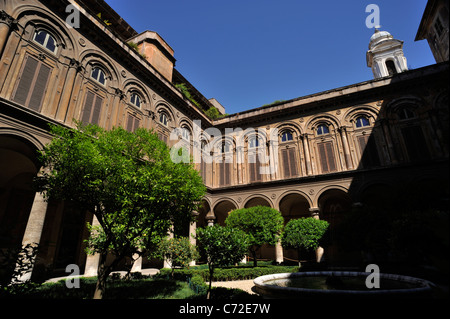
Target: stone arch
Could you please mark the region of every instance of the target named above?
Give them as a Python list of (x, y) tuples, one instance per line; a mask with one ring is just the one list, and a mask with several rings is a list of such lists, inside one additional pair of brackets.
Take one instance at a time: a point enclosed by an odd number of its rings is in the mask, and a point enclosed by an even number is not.
[(383, 112), (384, 117), (388, 118), (392, 118), (396, 119), (396, 115), (399, 109), (400, 108), (406, 105), (407, 105), (413, 108), (414, 110), (419, 108), (422, 107), (423, 103), (422, 99), (412, 95), (406, 95), (408, 96), (403, 96), (399, 98), (391, 100), (392, 101), (388, 102), (385, 108), (383, 108)]
[(121, 77), (119, 77), (119, 73), (116, 66), (111, 59), (98, 50), (92, 49), (88, 49), (83, 52), (80, 57), (80, 61), (85, 71), (85, 77), (89, 79), (91, 75), (90, 72), (93, 67), (96, 66), (100, 67), (106, 74), (108, 80), (106, 84), (106, 90), (109, 87), (122, 87), (121, 83)]
[(311, 206), (311, 202), (308, 196), (302, 192), (294, 191), (289, 191), (282, 195), (280, 198), (278, 206), (280, 211), (283, 216), (285, 223), (292, 219), (296, 219), (304, 217), (310, 217), (311, 215), (310, 210)]
[(359, 105), (361, 106), (356, 106), (348, 111), (344, 116), (344, 122), (349, 124), (353, 126), (357, 118), (362, 115), (367, 117), (372, 125), (374, 124), (378, 117), (378, 112), (375, 107), (373, 107), (369, 105)]
[(228, 198), (222, 198), (215, 203), (213, 211), (213, 215), (215, 219), (214, 223), (223, 226), (225, 225), (225, 220), (230, 212), (238, 208), (238, 205), (232, 199)]
[(142, 96), (144, 105), (142, 106), (141, 107), (141, 111), (150, 111), (152, 108), (152, 99), (149, 97), (151, 96), (146, 88), (146, 86), (144, 85), (139, 81), (135, 79), (127, 79), (123, 84), (123, 93), (127, 95), (127, 98), (129, 98), (129, 93), (134, 91), (138, 92), (138, 94)]
[(375, 180), (362, 185), (355, 196), (356, 201), (359, 202), (363, 205), (367, 205), (371, 206), (380, 203), (384, 203), (388, 198), (388, 197), (392, 192), (392, 186), (389, 182), (381, 180)]
[(314, 133), (315, 135), (315, 130), (318, 124), (326, 124), (336, 130), (338, 128), (342, 125), (341, 124), (338, 118), (337, 118), (333, 115), (326, 113), (320, 113), (322, 114), (318, 114), (309, 120), (305, 126), (310, 133)]
[(32, 186), (33, 180), (41, 166), (38, 160), (36, 142), (15, 134), (4, 134), (5, 132), (0, 131), (0, 170), (0, 249), (7, 248), (14, 248), (21, 245), (23, 237), (35, 195), (35, 191)]
[[(11, 16), (19, 20), (23, 20), (27, 24), (31, 23), (43, 25), (51, 31), (62, 43), (68, 50), (72, 52), (74, 58), (79, 56), (79, 51), (78, 46), (75, 45), (76, 42), (71, 32), (67, 29), (66, 24), (61, 22), (59, 18), (55, 16), (51, 11), (45, 10), (42, 6), (38, 6), (27, 4), (23, 5), (15, 6)], [(32, 20), (26, 16), (33, 16)]]
[(264, 206), (273, 207), (272, 201), (266, 196), (261, 194), (257, 194), (259, 195), (255, 195), (248, 198), (247, 199), (244, 204), (243, 207), (246, 208), (257, 206)]
[(345, 254), (343, 253), (338, 241), (338, 232), (339, 226), (350, 211), (352, 207), (352, 200), (347, 191), (342, 187), (331, 186), (323, 190), (318, 197), (319, 218), (328, 222), (329, 223), (329, 227), (323, 239), (324, 249), (325, 247), (324, 258), (332, 263), (345, 260)]

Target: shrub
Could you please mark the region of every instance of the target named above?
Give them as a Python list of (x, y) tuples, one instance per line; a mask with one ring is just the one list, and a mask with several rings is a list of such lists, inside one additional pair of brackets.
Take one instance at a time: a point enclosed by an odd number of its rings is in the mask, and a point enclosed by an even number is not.
[[(282, 246), (285, 248), (293, 248), (297, 250), (300, 257), (300, 251), (302, 248), (309, 249), (317, 249), (319, 245), (319, 241), (325, 233), (329, 225), (327, 221), (316, 219), (312, 217), (304, 218), (294, 219), (290, 220), (286, 225), (282, 237)], [(300, 267), (300, 260), (299, 265)]]

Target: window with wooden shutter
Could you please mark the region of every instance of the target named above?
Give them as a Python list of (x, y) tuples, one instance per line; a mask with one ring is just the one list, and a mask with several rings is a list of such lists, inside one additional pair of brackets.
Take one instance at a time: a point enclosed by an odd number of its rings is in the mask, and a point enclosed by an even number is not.
[(128, 114), (127, 121), (127, 125), (126, 127), (127, 131), (132, 132), (133, 132), (138, 128), (140, 124), (140, 120), (139, 119), (135, 117), (130, 114)]
[(25, 58), (21, 73), (18, 80), (18, 84), (14, 93), (12, 100), (35, 111), (39, 112), (41, 110), (43, 98), (46, 92), (48, 82), (52, 69), (47, 65), (31, 56), (27, 55)]
[(232, 163), (227, 163), (226, 164), (225, 159), (223, 159), (223, 162), (219, 164), (219, 171), (220, 169), (219, 180), (220, 186), (226, 186), (231, 184), (231, 173)]
[(158, 135), (158, 137), (159, 139), (167, 144), (168, 140), (168, 136), (164, 133), (163, 132), (159, 132)]
[(248, 155), (249, 163), (248, 161), (249, 167), (249, 181), (252, 182), (261, 181), (260, 167), (259, 158), (256, 152), (255, 154), (250, 154)]
[(401, 130), (404, 141), (409, 158), (411, 161), (420, 160), (424, 160), (429, 159), (430, 155), (426, 142), (423, 132), (421, 127), (416, 125), (417, 126), (411, 126), (402, 128)]
[(81, 120), (83, 124), (89, 124), (89, 123), (98, 125), (102, 106), (103, 102), (103, 98), (96, 94), (90, 91), (88, 91), (86, 95), (83, 111), (82, 115)]
[(321, 143), (317, 144), (319, 155), (320, 163), (322, 171), (322, 173), (327, 173), (336, 171), (336, 166), (335, 159), (332, 142), (323, 142), (325, 143)]
[(201, 163), (201, 167), (200, 171), (203, 182), (206, 184), (207, 169), (207, 165), (208, 165), (205, 160), (202, 159)]
[(357, 138), (360, 149), (361, 156), (361, 160), (362, 166), (366, 168), (380, 165), (380, 162), (374, 139), (375, 138), (370, 138), (370, 136), (364, 135), (365, 136), (360, 136)]
[(295, 148), (290, 148), (288, 149), (283, 149), (282, 148), (281, 153), (283, 164), (283, 168), (284, 176), (285, 178), (294, 177), (298, 175), (296, 158), (295, 153)]

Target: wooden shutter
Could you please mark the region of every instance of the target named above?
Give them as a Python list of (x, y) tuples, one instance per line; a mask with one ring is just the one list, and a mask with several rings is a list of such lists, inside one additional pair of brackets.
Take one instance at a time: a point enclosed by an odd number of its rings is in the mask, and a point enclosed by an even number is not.
[(369, 167), (378, 166), (380, 163), (378, 154), (374, 140), (374, 138), (370, 138), (369, 136), (360, 136), (356, 139), (358, 139), (358, 143), (360, 148), (361, 156), (361, 162), (364, 168), (365, 167)]
[(51, 68), (42, 62), (28, 55), (24, 58), (24, 65), (12, 100), (33, 110), (38, 112), (41, 108), (43, 98), (46, 92), (48, 82), (51, 72)]
[(219, 182), (220, 186), (224, 186), (232, 184), (231, 183), (231, 163), (227, 163), (226, 164), (225, 159), (223, 159), (223, 162), (219, 164)]
[(90, 123), (95, 124), (99, 124), (99, 119), (101, 111), (101, 107), (103, 102), (103, 98), (94, 93), (90, 91), (88, 91), (86, 95), (85, 104), (84, 102), (84, 107), (81, 120), (83, 124), (87, 124)]
[(140, 121), (139, 119), (135, 117), (130, 114), (128, 114), (127, 121), (127, 125), (126, 129), (130, 132), (134, 132), (139, 126), (140, 125)]
[(259, 158), (257, 153), (253, 153), (255, 154), (250, 154), (248, 155), (249, 161), (249, 176), (250, 182), (261, 181), (260, 166)]
[(336, 165), (332, 142), (328, 142), (326, 143), (325, 144), (325, 149), (327, 154), (327, 158), (329, 170), (331, 172), (333, 172), (337, 170)]
[(423, 132), (421, 127), (416, 125), (417, 126), (413, 126), (402, 128), (402, 134), (410, 161), (429, 159), (430, 155)]
[(283, 169), (284, 177), (290, 177), (290, 167), (289, 162), (288, 149), (282, 149), (281, 152), (282, 159), (283, 165)]
[(95, 95), (95, 99), (93, 107), (93, 110), (90, 123), (91, 122), (93, 124), (99, 124), (99, 120), (101, 109), (102, 104), (104, 99), (97, 95)]
[(290, 176), (293, 177), (298, 175), (297, 167), (297, 163), (295, 153), (296, 149), (295, 148), (292, 148), (288, 149), (288, 156), (289, 162)]
[(323, 142), (325, 143), (321, 143), (317, 144), (319, 153), (320, 163), (322, 169), (322, 173), (327, 173), (336, 171), (336, 166), (335, 159), (332, 142)]

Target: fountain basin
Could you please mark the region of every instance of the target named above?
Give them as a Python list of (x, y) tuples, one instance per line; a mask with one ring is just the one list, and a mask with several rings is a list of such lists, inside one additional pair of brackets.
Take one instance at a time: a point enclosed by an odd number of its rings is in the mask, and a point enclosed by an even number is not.
[(263, 298), (271, 298), (276, 299), (326, 297), (337, 298), (341, 297), (360, 298), (372, 298), (376, 297), (383, 298), (417, 298), (430, 297), (432, 293), (434, 285), (429, 281), (413, 277), (393, 274), (389, 274), (379, 273), (380, 283), (379, 288), (368, 288), (366, 285), (366, 279), (373, 273), (361, 272), (337, 271), (319, 271), (315, 272), (303, 272), (274, 274), (257, 277), (254, 281), (256, 292), (263, 296)]

